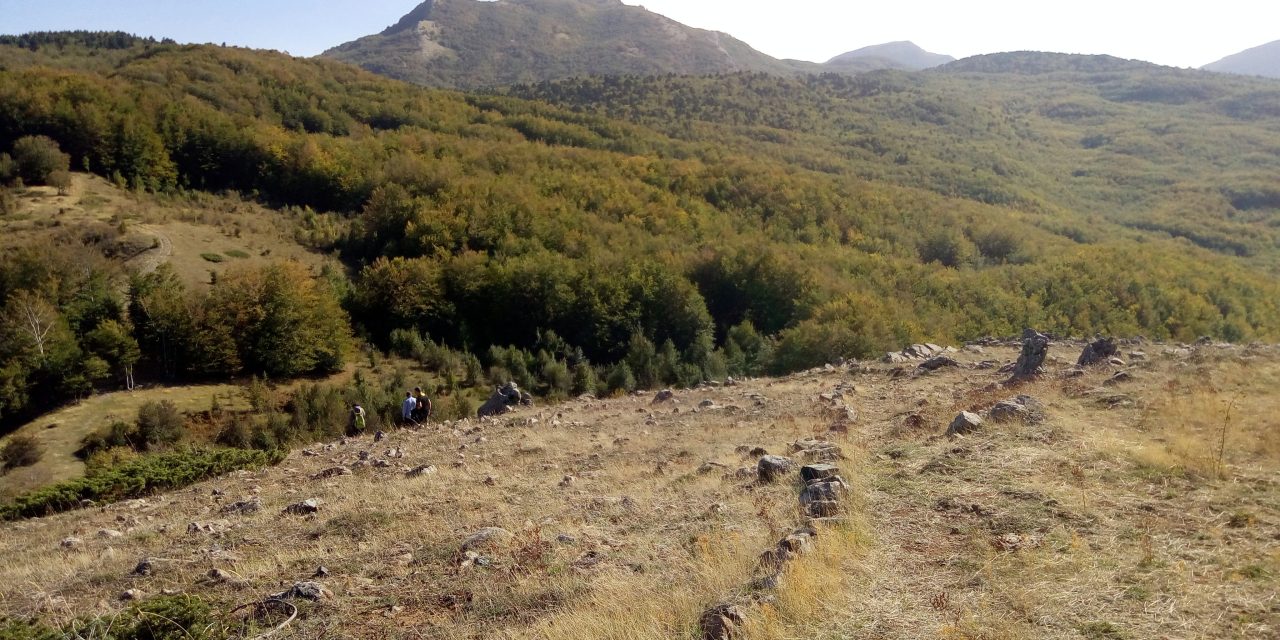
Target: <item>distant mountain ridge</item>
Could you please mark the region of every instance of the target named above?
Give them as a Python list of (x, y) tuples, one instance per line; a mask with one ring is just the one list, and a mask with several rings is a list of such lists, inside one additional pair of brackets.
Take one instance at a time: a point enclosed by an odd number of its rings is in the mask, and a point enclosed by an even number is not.
[(358, 65), (375, 73), (428, 86), (473, 89), (557, 80), (586, 75), (701, 75), (737, 72), (763, 72), (783, 75), (826, 72), (855, 73), (879, 69), (919, 70), (952, 61), (952, 57), (929, 53), (909, 42), (888, 43), (846, 53), (825, 64), (773, 58), (726, 34), (690, 27), (641, 7), (627, 5), (618, 0), (427, 0), (382, 32), (334, 47), (321, 55)]
[(881, 63), (883, 68), (898, 68), (912, 70), (921, 70), (939, 66), (956, 60), (952, 56), (928, 52), (910, 41), (899, 41), (865, 47), (836, 56), (826, 62), (824, 66), (835, 67)]
[(1218, 72), (1261, 76), (1273, 78), (1280, 78), (1280, 39), (1260, 46), (1251, 48), (1201, 67), (1205, 70)]

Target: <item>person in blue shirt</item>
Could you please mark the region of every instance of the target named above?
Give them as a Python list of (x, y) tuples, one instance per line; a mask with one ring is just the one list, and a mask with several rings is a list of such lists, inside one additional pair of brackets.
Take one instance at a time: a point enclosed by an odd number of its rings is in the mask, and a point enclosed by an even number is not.
[(406, 392), (406, 397), (402, 404), (402, 420), (408, 423), (418, 424), (414, 416), (418, 406), (418, 400), (414, 397), (413, 392)]

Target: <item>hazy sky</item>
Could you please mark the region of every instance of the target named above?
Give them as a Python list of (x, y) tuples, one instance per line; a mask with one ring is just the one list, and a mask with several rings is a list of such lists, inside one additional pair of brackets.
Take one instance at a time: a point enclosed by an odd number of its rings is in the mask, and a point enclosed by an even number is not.
[[(982, 53), (1027, 49), (1073, 53), (1103, 53), (1175, 66), (1201, 66), (1238, 51), (1280, 39), (1280, 3), (1273, 0), (1219, 0), (1210, 3), (1181, 0), (1079, 0), (1048, 2), (1033, 0), (877, 0), (625, 0), (693, 26), (724, 31), (773, 56), (819, 61), (862, 46), (908, 39), (931, 51), (962, 57)], [(297, 55), (314, 55), (333, 45), (382, 30), (418, 4), (413, 0), (0, 0), (0, 33), (69, 29), (120, 30), (189, 42), (212, 42), (284, 50)]]

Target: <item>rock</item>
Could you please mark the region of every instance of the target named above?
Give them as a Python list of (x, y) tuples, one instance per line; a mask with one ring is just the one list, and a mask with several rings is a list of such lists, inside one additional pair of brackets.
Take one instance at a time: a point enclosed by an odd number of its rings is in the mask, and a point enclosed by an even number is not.
[(838, 467), (830, 464), (812, 464), (803, 466), (800, 471), (802, 480), (807, 483), (825, 480), (838, 476), (840, 471)]
[(997, 423), (1008, 422), (1036, 423), (1043, 417), (1043, 408), (1040, 402), (1030, 396), (1020, 395), (1015, 398), (1004, 400), (998, 403), (988, 411), (988, 418)]
[(960, 363), (951, 357), (943, 355), (939, 355), (931, 358), (918, 365), (918, 369), (926, 371), (933, 371), (944, 368), (956, 368), (960, 367)]
[(268, 596), (269, 599), (284, 600), (301, 599), (316, 602), (326, 599), (332, 598), (333, 594), (320, 583), (307, 581), (308, 582), (298, 582), (288, 589), (284, 591)]
[[(311, 480), (323, 480), (346, 475), (351, 475), (352, 471), (348, 467), (339, 466), (326, 469), (310, 476)], [(365, 461), (368, 457), (366, 452), (361, 452), (361, 459)]]
[(324, 566), (320, 565), (311, 577), (314, 578), (322, 578), (330, 576), (330, 571)]
[(745, 611), (737, 605), (726, 603), (722, 603), (714, 606), (705, 611), (699, 618), (699, 627), (702, 633), (702, 640), (727, 640), (736, 636), (739, 630), (745, 622)]
[(320, 503), (318, 499), (312, 498), (288, 506), (284, 509), (284, 513), (294, 515), (305, 515), (318, 512)]
[(1023, 336), (1023, 343), (1022, 350), (1012, 374), (1013, 379), (1020, 379), (1033, 377), (1041, 373), (1041, 368), (1048, 353), (1049, 343), (1049, 338), (1033, 329), (1025, 329)]
[(463, 540), (460, 548), (462, 552), (484, 549), (501, 548), (511, 541), (515, 537), (512, 533), (500, 527), (487, 527), (472, 534)]
[(1108, 361), (1110, 365), (1117, 366), (1125, 366), (1125, 361), (1118, 357), (1111, 357)]
[(558, 484), (559, 487), (565, 488), (571, 486), (576, 480), (574, 476), (570, 475), (565, 475), (562, 479)]
[(806, 460), (821, 461), (830, 461), (839, 460), (844, 458), (841, 448), (836, 444), (823, 440), (803, 439), (792, 443), (791, 450), (796, 453), (800, 453)]
[(769, 455), (767, 450), (762, 447), (755, 447), (748, 452), (749, 457), (759, 457)]
[(97, 532), (98, 537), (111, 539), (116, 538), (120, 538), (124, 536), (124, 534), (118, 530), (108, 529), (102, 529)]
[(1132, 381), (1133, 375), (1126, 371), (1119, 371), (1102, 383), (1105, 385), (1110, 386), (1126, 382)]
[(230, 523), (225, 520), (216, 520), (218, 521), (200, 522), (190, 522), (187, 527), (187, 534), (207, 533), (214, 534), (224, 532), (230, 528)]
[(981, 427), (983, 424), (981, 417), (976, 414), (966, 411), (959, 413), (949, 426), (946, 434), (950, 436), (967, 434)]
[(244, 515), (248, 514), (255, 513), (261, 510), (262, 506), (260, 498), (255, 497), (250, 500), (242, 501), (224, 505), (219, 512), (228, 514), (233, 513)]
[(422, 465), (409, 470), (405, 475), (409, 478), (415, 478), (427, 475), (433, 475), (437, 473), (437, 468), (433, 465)]
[(1131, 351), (1128, 355), (1129, 359), (1134, 362), (1143, 361), (1147, 359), (1147, 354), (1142, 351)]
[(657, 392), (652, 400), (651, 404), (659, 404), (665, 402), (672, 401), (675, 396), (674, 391), (670, 389), (664, 389)]
[(806, 506), (812, 503), (825, 501), (836, 502), (842, 501), (848, 488), (843, 480), (836, 476), (834, 479), (810, 483), (801, 494), (799, 499), (802, 506)]
[(79, 538), (75, 537), (69, 537), (62, 539), (59, 546), (63, 549), (74, 549), (83, 545), (83, 541)]
[(153, 561), (149, 558), (145, 558), (139, 561), (131, 573), (131, 575), (138, 576), (149, 576), (153, 574), (154, 570)]
[(496, 388), (487, 401), (477, 410), (477, 417), (485, 417), (501, 415), (512, 410), (513, 406), (523, 404), (523, 396), (521, 391), (513, 381)]
[(1085, 346), (1077, 361), (1077, 366), (1084, 367), (1091, 366), (1105, 362), (1118, 353), (1118, 348), (1113, 338), (1101, 338)]
[(705, 399), (700, 401), (698, 405), (699, 408), (712, 408), (716, 406), (716, 404), (713, 400), (709, 399)]
[(766, 455), (761, 457), (757, 464), (757, 476), (760, 481), (766, 483), (772, 482), (784, 475), (793, 471), (796, 465), (793, 460), (785, 457), (773, 455)]
[(129, 589), (120, 594), (119, 599), (123, 601), (138, 601), (144, 599), (144, 594), (140, 590), (134, 589)]
[(498, 477), (493, 475), (488, 475), (483, 482), (486, 486), (496, 486), (498, 482)]

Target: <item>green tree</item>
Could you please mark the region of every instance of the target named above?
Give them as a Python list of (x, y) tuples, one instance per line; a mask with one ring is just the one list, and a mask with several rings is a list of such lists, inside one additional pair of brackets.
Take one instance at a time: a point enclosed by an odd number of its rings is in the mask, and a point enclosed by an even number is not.
[(70, 165), (70, 156), (62, 152), (57, 142), (46, 136), (24, 136), (14, 142), (12, 156), (16, 166), (18, 175), (26, 182), (34, 184), (46, 184), (52, 173), (69, 171)]

